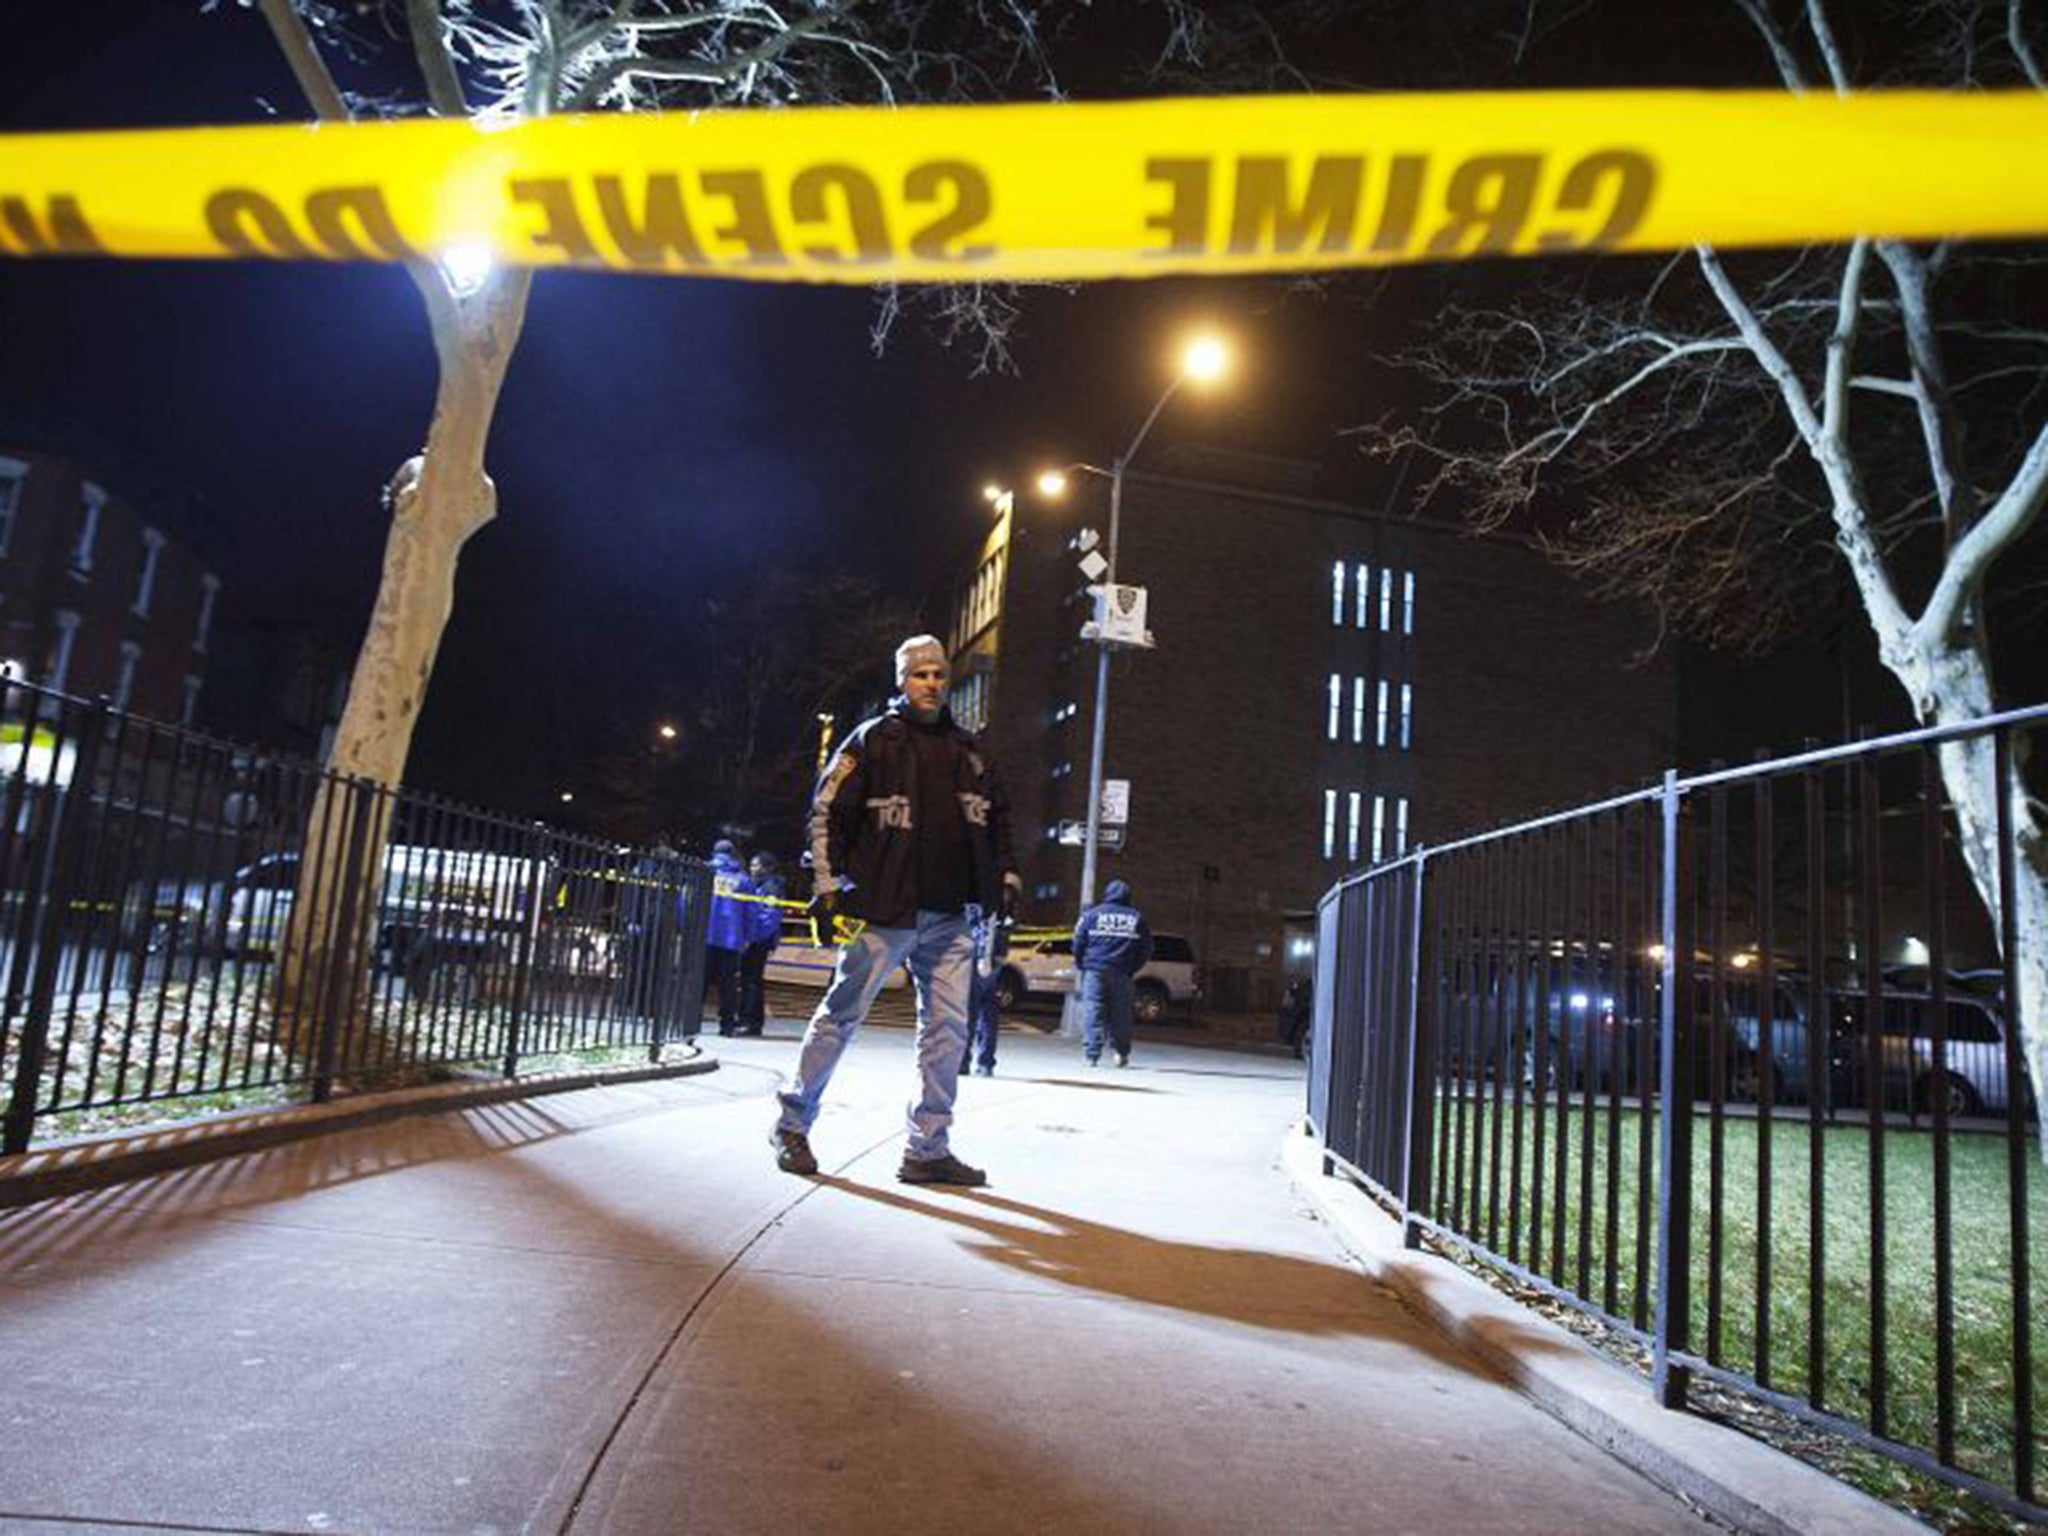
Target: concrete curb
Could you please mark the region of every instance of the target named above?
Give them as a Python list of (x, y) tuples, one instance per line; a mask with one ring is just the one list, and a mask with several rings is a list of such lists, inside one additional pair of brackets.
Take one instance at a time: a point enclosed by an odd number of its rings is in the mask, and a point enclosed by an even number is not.
[(145, 1131), (71, 1142), (0, 1158), (0, 1209), (12, 1208), (327, 1134), (381, 1123), (407, 1116), (431, 1114), (594, 1087), (706, 1074), (718, 1070), (719, 1059), (698, 1052), (693, 1060), (633, 1067), (540, 1075), (522, 1079), (449, 1082), (357, 1098), (224, 1115)]
[(1337, 1240), (1373, 1277), (1397, 1290), (1414, 1310), (1562, 1422), (1654, 1483), (1689, 1500), (1721, 1523), (1764, 1536), (1876, 1536), (1928, 1531), (1924, 1524), (1758, 1441), (1707, 1420), (1658, 1408), (1645, 1381), (1600, 1357), (1573, 1334), (1528, 1311), (1446, 1259), (1402, 1247), (1398, 1224), (1353, 1183), (1323, 1173), (1320, 1145), (1305, 1129), (1287, 1137), (1281, 1150), (1282, 1165), (1297, 1188), (1330, 1227)]

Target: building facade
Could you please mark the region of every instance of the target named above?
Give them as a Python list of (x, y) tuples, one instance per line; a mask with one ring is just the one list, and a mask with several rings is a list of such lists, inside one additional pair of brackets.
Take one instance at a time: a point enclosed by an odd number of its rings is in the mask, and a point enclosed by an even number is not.
[[(1651, 632), (1639, 614), (1592, 601), (1527, 543), (1303, 495), (1312, 470), (1283, 463), (1208, 456), (1125, 478), (1117, 579), (1146, 588), (1155, 647), (1112, 656), (1104, 781), (1122, 793), (1124, 823), (1102, 855), (1097, 880), (1127, 879), (1155, 927), (1192, 940), (1218, 1006), (1271, 1007), (1287, 966), (1288, 913), (1298, 919), (1345, 870), (1499, 823), (1640, 784), (1673, 760), (1677, 689), (1668, 663), (1643, 659)], [(1094, 706), (1095, 648), (1079, 636), (1094, 607), (1082, 566), (1090, 533), (1106, 534), (1107, 486), (1081, 479), (1063, 505), (1004, 499), (950, 607), (958, 715), (988, 734), (1013, 799), (1030, 922), (1070, 923), (1078, 900)]]
[(163, 720), (192, 724), (204, 689), (221, 583), (194, 548), (179, 513), (161, 496), (142, 497), (72, 456), (0, 437), (0, 673), (82, 697), (106, 696), (114, 706)]

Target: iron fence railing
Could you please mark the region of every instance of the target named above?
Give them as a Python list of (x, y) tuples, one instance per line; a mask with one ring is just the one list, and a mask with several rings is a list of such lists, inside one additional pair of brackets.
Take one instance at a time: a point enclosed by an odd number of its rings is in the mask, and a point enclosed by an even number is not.
[(711, 875), (700, 860), (640, 853), (405, 790), (394, 790), (19, 683), (0, 684), (0, 1087), (5, 1096), (4, 1151), (25, 1151), (39, 1123), (58, 1113), (293, 1087), (324, 1100), (340, 1082), (372, 1081), (431, 1064), (494, 1063), (510, 1076), (532, 1055), (605, 1047), (660, 1047), (698, 1031)]
[[(2048, 936), (2026, 918), (2043, 863), (2027, 808), (2042, 797), (2030, 750), (2048, 725), (2047, 706), (1696, 776), (1405, 857), (1341, 880), (1321, 902), (1308, 1108), (1328, 1158), (1399, 1206), (1410, 1245), (1432, 1236), (1596, 1316), (1648, 1349), (1659, 1399), (1678, 1408), (1699, 1376), (1814, 1421), (2038, 1521), (2048, 1320), (2036, 1291), (2048, 1211), (2025, 1038)], [(1983, 792), (1959, 810), (1948, 787), (1959, 779)]]

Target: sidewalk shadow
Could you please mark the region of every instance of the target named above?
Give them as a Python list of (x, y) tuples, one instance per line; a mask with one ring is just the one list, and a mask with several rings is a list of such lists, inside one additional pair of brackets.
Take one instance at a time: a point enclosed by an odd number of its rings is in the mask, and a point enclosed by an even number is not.
[[(834, 1175), (818, 1175), (813, 1182), (873, 1204), (944, 1221), (988, 1239), (970, 1251), (1018, 1273), (1142, 1304), (1305, 1337), (1398, 1336), (1428, 1359), (1492, 1381), (1496, 1373), (1398, 1301), (1398, 1297), (1346, 1265), (1254, 1249), (1218, 1247), (1154, 1237), (977, 1190), (946, 1189), (947, 1204), (932, 1203)], [(1532, 1333), (1529, 1347), (1549, 1347), (1549, 1342)]]

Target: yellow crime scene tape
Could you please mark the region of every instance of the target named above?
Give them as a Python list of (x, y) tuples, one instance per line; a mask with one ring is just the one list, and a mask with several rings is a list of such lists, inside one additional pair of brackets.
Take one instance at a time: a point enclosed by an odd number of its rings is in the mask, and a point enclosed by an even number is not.
[(443, 120), (0, 136), (0, 254), (368, 260), (489, 252), (505, 263), (829, 282), (1077, 279), (1357, 266), (1470, 257), (1832, 242), (1854, 237), (2015, 236), (2048, 232), (2048, 93), (1626, 91), (1193, 98), (1114, 103), (753, 110), (545, 118), (498, 127)]

